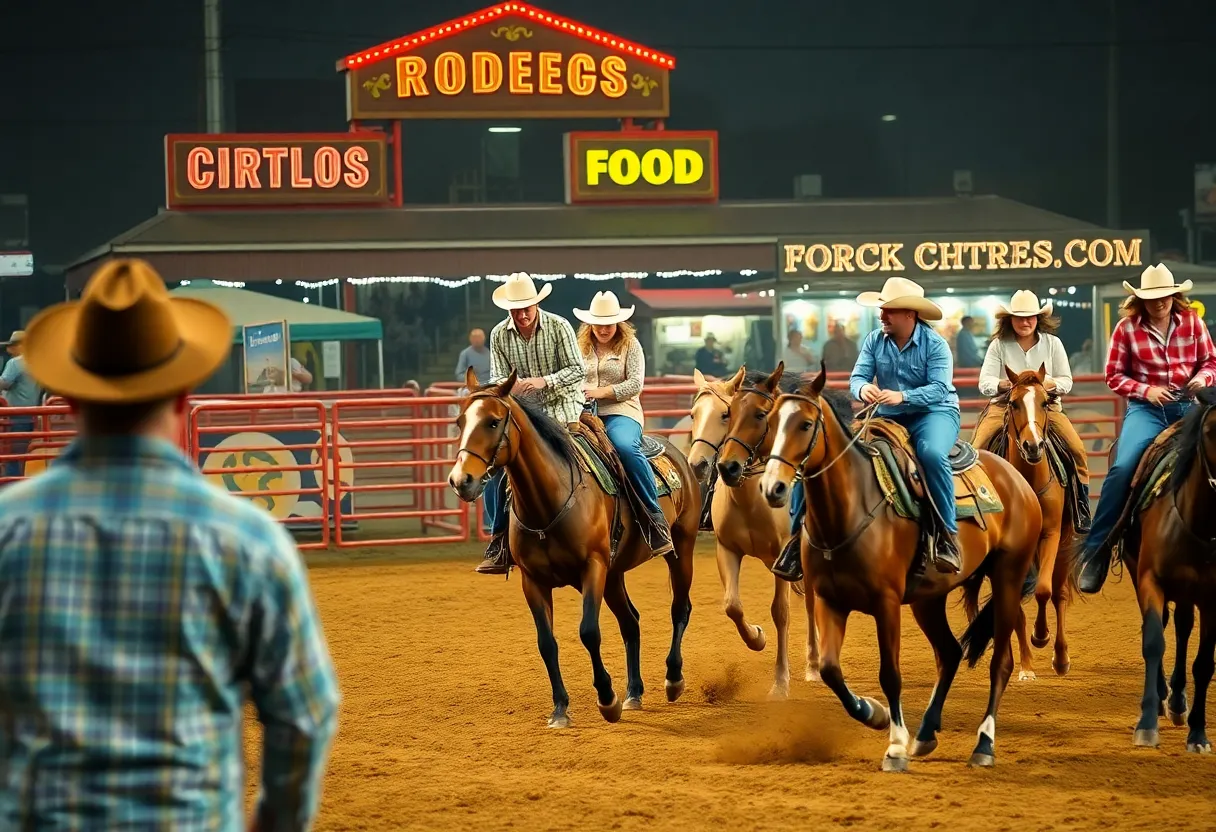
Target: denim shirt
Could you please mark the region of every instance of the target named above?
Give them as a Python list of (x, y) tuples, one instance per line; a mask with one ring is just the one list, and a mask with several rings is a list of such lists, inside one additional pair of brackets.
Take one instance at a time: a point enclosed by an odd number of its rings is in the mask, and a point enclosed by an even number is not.
[(900, 390), (904, 395), (904, 404), (894, 406), (883, 405), (877, 410), (880, 416), (908, 415), (939, 411), (959, 411), (959, 399), (953, 383), (953, 358), (946, 340), (924, 323), (918, 323), (912, 335), (901, 351), (893, 340), (879, 329), (871, 332), (861, 346), (859, 356), (850, 378), (850, 392), (854, 399), (860, 399), (861, 387), (874, 382), (883, 390)]

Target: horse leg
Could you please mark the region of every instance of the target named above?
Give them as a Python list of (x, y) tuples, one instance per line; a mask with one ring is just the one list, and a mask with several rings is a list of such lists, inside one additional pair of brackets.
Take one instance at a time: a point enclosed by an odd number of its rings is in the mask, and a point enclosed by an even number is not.
[(535, 583), (521, 570), (521, 581), (525, 598), (532, 613), (537, 631), (538, 648), (545, 665), (551, 684), (554, 709), (548, 721), (548, 728), (567, 728), (571, 724), (568, 715), (569, 698), (562, 679), (558, 659), (558, 647), (553, 630), (553, 616), (552, 589)]
[(618, 722), (624, 707), (614, 692), (611, 678), (604, 665), (600, 651), (601, 645), (601, 634), (599, 622), (600, 610), (606, 583), (606, 570), (602, 560), (592, 557), (588, 563), (582, 584), (583, 605), (579, 631), (580, 639), (590, 656), (593, 670), (593, 683), (597, 693), (597, 704), (603, 717), (610, 723)]
[[(1192, 669), (1195, 683), (1195, 701), (1188, 718), (1189, 730), (1187, 742), (1187, 752), (1207, 754), (1212, 752), (1211, 745), (1206, 735), (1206, 697), (1208, 688), (1216, 668), (1216, 606), (1209, 602), (1200, 613), (1200, 636), (1197, 655)], [(1177, 606), (1175, 612), (1175, 627), (1179, 621)]]
[(888, 701), (888, 712), (890, 716), (889, 733), (889, 745), (884, 757), (882, 767), (884, 771), (895, 772), (908, 771), (908, 745), (911, 737), (904, 723), (901, 698), (902, 692), (902, 679), (900, 669), (901, 625), (901, 604), (898, 597), (888, 597), (875, 611), (880, 657), (879, 681), (884, 694)]
[(912, 611), (915, 619), (933, 647), (938, 677), (911, 750), (912, 757), (923, 757), (935, 750), (938, 744), (937, 734), (941, 729), (942, 710), (963, 655), (961, 647), (950, 626), (947, 615), (947, 595), (912, 604)]
[[(1155, 748), (1159, 745), (1158, 719), (1161, 702), (1158, 679), (1162, 674), (1162, 663), (1165, 647), (1163, 616), (1165, 605), (1164, 593), (1153, 573), (1146, 570), (1137, 582), (1137, 594), (1142, 616), (1142, 654), (1145, 664), (1145, 678), (1144, 691), (1141, 703), (1141, 714), (1134, 733), (1133, 742), (1135, 746)], [(1141, 558), (1149, 556), (1143, 552)]]
[(679, 699), (686, 687), (683, 672), (682, 641), (690, 619), (692, 608), (690, 596), (693, 574), (695, 533), (689, 536), (674, 535), (678, 557), (666, 556), (672, 590), (671, 618), (673, 627), (672, 640), (666, 663), (667, 667), (665, 690), (668, 701), (673, 702)]
[(739, 592), (739, 577), (742, 560), (742, 555), (727, 549), (723, 544), (717, 543), (717, 561), (719, 573), (724, 587), (723, 610), (727, 617), (733, 621), (741, 637), (748, 648), (754, 651), (762, 651), (767, 643), (761, 626), (749, 624), (746, 620)]
[(1024, 609), (1019, 605), (1018, 618), (1015, 630), (1019, 647), (1020, 662), (1019, 681), (1026, 681), (1035, 680), (1037, 676), (1033, 668), (1033, 657), (1030, 646), (1027, 629), (1027, 620)]
[(804, 565), (804, 601), (807, 614), (807, 634), (805, 680), (809, 682), (821, 681), (820, 666), (820, 648), (817, 630), (815, 593), (807, 572)]
[[(1190, 604), (1176, 603), (1173, 616), (1176, 639), (1175, 665), (1170, 680), (1168, 702), (1166, 708), (1166, 715), (1175, 726), (1181, 726), (1186, 723), (1188, 708), (1186, 692), (1186, 661), (1189, 638), (1194, 629), (1195, 619), (1194, 607)], [(1196, 693), (1196, 705), (1201, 700), (1197, 688)], [(1202, 655), (1202, 646), (1196, 659), (1197, 663)], [(1202, 622), (1201, 624), (1201, 645), (1202, 645)]]
[[(1066, 627), (1065, 623), (1067, 610), (1071, 602), (1068, 559), (1056, 556), (1052, 577), (1052, 599), (1055, 610), (1057, 627), (1052, 665), (1057, 675), (1064, 676), (1070, 671), (1070, 656), (1066, 636)], [(1070, 541), (1069, 545), (1075, 545), (1075, 541)]]
[(832, 607), (820, 599), (818, 604), (821, 659), (821, 672), (824, 683), (837, 695), (849, 716), (875, 730), (887, 729), (890, 723), (886, 708), (876, 700), (868, 697), (858, 697), (850, 690), (845, 682), (839, 662), (840, 652), (844, 638), (848, 614)]
[(1011, 557), (994, 552), (988, 556), (1001, 558), (991, 576), (992, 592), (990, 603), (994, 605), (993, 640), (993, 654), (990, 665), (990, 694), (985, 717), (977, 733), (977, 743), (969, 762), (971, 767), (989, 767), (995, 765), (995, 740), (996, 718), (1000, 702), (1011, 675), (1013, 666), (1011, 636), (1022, 607), (1021, 588), (1028, 568), (1012, 569)]
[(641, 699), (644, 689), (640, 668), (640, 615), (628, 596), (624, 581), (624, 573), (616, 573), (608, 577), (603, 598), (611, 611), (617, 619), (625, 648), (627, 679), (626, 699), (623, 705), (623, 710), (640, 710), (642, 706)]
[(1033, 647), (1040, 648), (1046, 647), (1050, 640), (1050, 634), (1047, 622), (1047, 607), (1052, 598), (1054, 573), (1061, 537), (1060, 522), (1067, 522), (1063, 517), (1049, 528), (1048, 523), (1044, 521), (1044, 535), (1039, 542), (1038, 565), (1039, 569), (1035, 592), (1035, 598), (1037, 605), (1037, 613), (1032, 639)]
[(788, 645), (790, 610), (790, 596), (791, 584), (783, 579), (774, 578), (774, 596), (771, 607), (771, 612), (777, 634), (777, 652), (773, 685), (769, 693), (769, 700), (783, 700), (789, 697), (790, 673), (788, 655)]

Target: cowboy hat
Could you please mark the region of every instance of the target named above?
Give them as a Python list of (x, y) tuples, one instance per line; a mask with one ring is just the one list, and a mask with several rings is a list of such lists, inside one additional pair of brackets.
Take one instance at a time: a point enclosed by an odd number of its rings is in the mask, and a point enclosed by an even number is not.
[(1051, 315), (1053, 308), (1053, 302), (1049, 299), (1041, 305), (1035, 293), (1029, 290), (1019, 290), (1013, 294), (1008, 304), (1001, 303), (996, 313), (996, 317), (1036, 317), (1043, 314)]
[(10, 346), (23, 343), (25, 334), (25, 330), (15, 330), (7, 341), (2, 342), (2, 346)]
[(1141, 275), (1139, 288), (1135, 287), (1127, 281), (1123, 281), (1123, 286), (1126, 291), (1144, 300), (1152, 300), (1190, 291), (1194, 283), (1189, 279), (1180, 284), (1176, 284), (1172, 271), (1162, 263), (1144, 269)]
[(552, 291), (552, 285), (546, 282), (538, 292), (532, 279), (527, 273), (519, 272), (511, 274), (505, 282), (493, 292), (492, 299), (495, 305), (504, 310), (522, 309), (535, 305), (546, 298)]
[(591, 325), (608, 325), (617, 324), (628, 320), (634, 314), (635, 306), (631, 306), (623, 310), (616, 295), (610, 291), (596, 293), (587, 310), (574, 309), (573, 313), (578, 320)]
[(861, 306), (889, 309), (903, 309), (917, 312), (923, 320), (930, 321), (942, 320), (943, 312), (938, 305), (926, 299), (923, 288), (917, 283), (902, 277), (892, 277), (886, 281), (881, 292), (864, 292), (857, 296), (857, 301)]
[(25, 363), (32, 377), (48, 390), (70, 399), (103, 404), (131, 404), (154, 401), (186, 392), (208, 378), (227, 359), (232, 343), (232, 325), (223, 311), (209, 303), (196, 299), (171, 297), (157, 272), (145, 261), (118, 259), (104, 264), (91, 278), (79, 300), (58, 304), (41, 312), (27, 326), (24, 342)]

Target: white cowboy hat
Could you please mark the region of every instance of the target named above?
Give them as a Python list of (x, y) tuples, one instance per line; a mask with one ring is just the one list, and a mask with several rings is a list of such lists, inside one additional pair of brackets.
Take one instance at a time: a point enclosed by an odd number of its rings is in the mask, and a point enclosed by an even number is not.
[(620, 323), (628, 320), (634, 314), (635, 306), (631, 306), (623, 310), (616, 295), (610, 291), (596, 293), (587, 310), (574, 309), (573, 313), (577, 319), (590, 325), (608, 325)]
[(501, 309), (506, 310), (522, 309), (535, 305), (546, 298), (552, 291), (552, 285), (546, 282), (538, 292), (532, 279), (527, 273), (520, 272), (511, 274), (505, 282), (493, 292), (492, 299), (495, 305)]
[(926, 298), (922, 287), (913, 281), (900, 277), (892, 277), (886, 281), (881, 292), (864, 292), (857, 296), (857, 302), (862, 306), (893, 309), (904, 309), (917, 312), (925, 321), (942, 320), (943, 314), (940, 307)]
[(1159, 263), (1145, 269), (1141, 275), (1139, 288), (1135, 287), (1127, 281), (1122, 282), (1125, 291), (1145, 300), (1152, 300), (1190, 291), (1194, 283), (1189, 279), (1180, 284), (1176, 284), (1173, 274), (1164, 264)]
[(1008, 304), (1000, 303), (996, 316), (1001, 317), (1013, 316), (1018, 317), (1036, 317), (1043, 314), (1051, 314), (1053, 310), (1053, 302), (1049, 299), (1042, 305), (1034, 292), (1029, 290), (1020, 290), (1014, 293)]

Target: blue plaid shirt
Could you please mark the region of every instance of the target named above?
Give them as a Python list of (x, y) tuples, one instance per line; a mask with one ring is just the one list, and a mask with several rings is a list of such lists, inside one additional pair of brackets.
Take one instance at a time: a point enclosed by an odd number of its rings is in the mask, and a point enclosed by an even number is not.
[(298, 552), (289, 534), (262, 510), (209, 484), (174, 446), (157, 440), (127, 437), (77, 440), (45, 474), (0, 491), (0, 829), (101, 829), (244, 830), (242, 719), (246, 685), (265, 729), (260, 806), (262, 829), (307, 829), (313, 819), (339, 701), (335, 677)]

